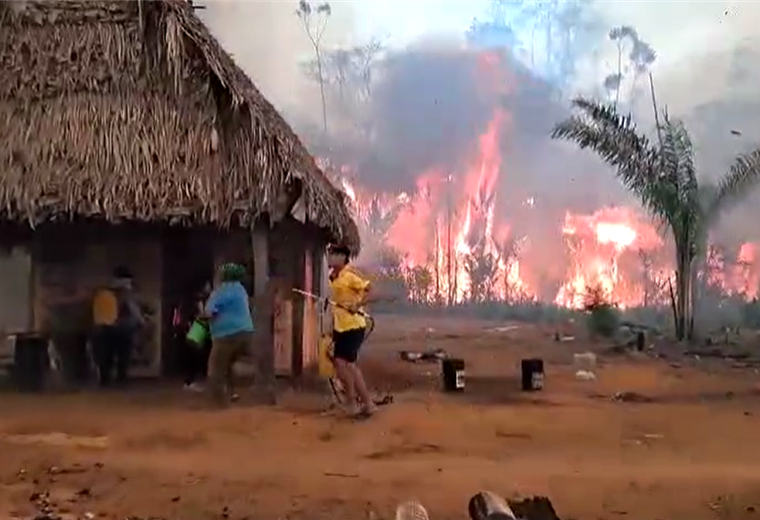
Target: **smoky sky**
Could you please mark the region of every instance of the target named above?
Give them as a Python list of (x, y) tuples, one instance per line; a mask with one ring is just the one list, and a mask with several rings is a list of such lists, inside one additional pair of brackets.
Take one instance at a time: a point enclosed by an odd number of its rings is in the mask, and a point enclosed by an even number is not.
[(570, 114), (560, 92), (531, 71), (505, 51), (500, 53), (493, 70), (484, 65), (483, 54), (442, 44), (438, 47), (427, 45), (394, 52), (381, 63), (377, 71), (378, 79), (371, 98), (370, 116), (375, 138), (365, 147), (355, 150), (360, 183), (373, 190), (392, 191), (411, 190), (422, 173), (435, 169), (456, 178), (467, 173), (477, 157), (478, 139), (485, 131), (495, 111), (501, 107), (508, 115), (500, 134), (499, 149), (502, 161), (497, 186), (500, 217), (518, 217), (524, 200), (530, 198), (536, 199), (559, 220), (566, 209), (589, 210), (624, 199), (625, 193), (611, 174), (598, 175), (603, 166), (590, 155), (552, 141), (549, 136), (553, 125)]
[(441, 50), (411, 49), (389, 55), (378, 72), (380, 79), (373, 91), (371, 109), (375, 138), (373, 159), (362, 164), (360, 170), (372, 173), (361, 178), (373, 188), (410, 189), (417, 175), (430, 168), (455, 166), (467, 152), (473, 137), (484, 129), (493, 110), (495, 100), (482, 95), (482, 86), (478, 84), (478, 64), (475, 56), (464, 52)]
[[(693, 107), (684, 117), (695, 143), (698, 168), (702, 178), (707, 181), (716, 182), (726, 173), (738, 154), (749, 152), (760, 145), (760, 92), (756, 89), (760, 78), (760, 70), (757, 66), (760, 61), (760, 41), (747, 40), (728, 53), (712, 56), (702, 61), (701, 67), (705, 73), (715, 72), (715, 64), (719, 58), (724, 65), (723, 79), (724, 83), (722, 95)], [(725, 213), (716, 230), (716, 239), (729, 248), (747, 240), (760, 240), (760, 232), (756, 223), (760, 220), (760, 187), (756, 187), (743, 201)]]
[[(406, 48), (389, 50), (374, 64), (371, 99), (360, 109), (362, 124), (371, 129), (367, 138), (349, 140), (332, 126), (327, 138), (311, 128), (320, 120), (318, 86), (303, 75), (299, 65), (313, 54), (293, 12), (295, 2), (272, 3), (210, 1), (203, 17), (229, 51), (279, 109), (287, 112), (290, 122), (316, 155), (322, 155), (326, 148), (349, 152), (346, 162), (356, 165), (360, 183), (371, 189), (394, 192), (413, 189), (419, 175), (435, 167), (455, 176), (463, 174), (476, 151), (479, 137), (497, 106), (505, 108), (509, 115), (500, 145), (503, 158), (497, 190), (500, 217), (526, 223), (534, 218), (519, 215), (520, 199), (535, 197), (544, 227), (554, 229), (565, 210), (591, 212), (607, 204), (636, 204), (615, 179), (614, 172), (592, 154), (548, 138), (552, 125), (568, 116), (567, 102), (571, 92), (559, 92), (507, 57), (502, 63), (509, 88), (489, 90), (478, 53), (463, 49), (456, 37), (439, 42), (419, 42)], [(658, 54), (654, 75), (660, 107), (668, 106), (671, 114), (685, 120), (695, 142), (700, 178), (716, 180), (726, 172), (737, 153), (748, 151), (760, 143), (760, 93), (755, 86), (760, 82), (760, 39), (753, 36), (760, 8), (750, 2), (707, 3), (685, 7), (679, 2), (664, 2), (662, 15), (652, 19), (643, 3), (598, 3), (608, 25), (632, 24)], [(749, 200), (726, 214), (718, 231), (728, 241), (760, 238), (755, 222), (760, 218), (760, 194), (757, 190)], [(335, 4), (325, 46), (327, 50), (362, 42), (349, 37), (354, 33), (352, 3)], [(651, 104), (646, 88), (635, 103), (635, 115), (643, 132), (653, 129)], [(604, 70), (616, 51), (603, 35), (599, 42), (601, 53), (587, 58)], [(328, 115), (334, 122), (340, 117), (332, 100), (328, 99)], [(599, 79), (579, 72), (587, 88)], [(683, 29), (673, 30), (675, 19)]]

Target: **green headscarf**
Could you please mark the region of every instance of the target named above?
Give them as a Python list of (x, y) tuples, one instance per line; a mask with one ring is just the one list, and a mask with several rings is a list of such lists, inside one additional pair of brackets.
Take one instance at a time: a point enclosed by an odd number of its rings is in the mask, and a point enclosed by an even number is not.
[(233, 263), (225, 263), (220, 267), (221, 281), (224, 282), (240, 282), (244, 280), (246, 272), (245, 267), (239, 264)]

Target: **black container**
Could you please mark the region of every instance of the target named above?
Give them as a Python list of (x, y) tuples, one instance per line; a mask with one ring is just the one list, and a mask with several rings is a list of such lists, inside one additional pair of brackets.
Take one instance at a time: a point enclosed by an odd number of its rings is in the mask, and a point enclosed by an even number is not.
[(43, 336), (35, 334), (18, 334), (15, 341), (13, 374), (15, 383), (18, 390), (28, 392), (34, 392), (41, 391), (44, 387), (46, 377), (49, 371), (48, 340)]
[(524, 359), (521, 361), (522, 383), (522, 391), (539, 391), (543, 389), (544, 385), (544, 363), (542, 359), (538, 358), (533, 358), (529, 359)]
[(640, 352), (645, 350), (646, 337), (645, 333), (643, 331), (639, 331), (636, 336), (636, 350)]
[(465, 387), (465, 362), (461, 359), (445, 359), (441, 361), (443, 384), (444, 391), (449, 392), (463, 392)]

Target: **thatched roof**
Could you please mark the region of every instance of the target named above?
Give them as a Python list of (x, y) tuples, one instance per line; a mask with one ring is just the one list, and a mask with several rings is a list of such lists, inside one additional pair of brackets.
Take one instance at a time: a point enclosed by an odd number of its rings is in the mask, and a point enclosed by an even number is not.
[(0, 220), (35, 224), (57, 218), (99, 218), (111, 221), (181, 222), (222, 226), (248, 226), (262, 213), (273, 215), (301, 188), (309, 220), (329, 231), (331, 239), (345, 241), (358, 250), (358, 232), (348, 212), (344, 195), (328, 181), (294, 132), (223, 49), (185, 0), (135, 1), (46, 0), (41, 2), (0, 0)]

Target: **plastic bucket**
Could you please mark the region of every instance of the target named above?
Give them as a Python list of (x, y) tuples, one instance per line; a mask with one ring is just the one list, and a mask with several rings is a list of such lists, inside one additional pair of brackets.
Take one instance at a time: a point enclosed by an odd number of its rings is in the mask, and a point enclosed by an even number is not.
[(194, 343), (198, 345), (202, 345), (206, 340), (208, 336), (208, 330), (207, 326), (203, 323), (196, 320), (192, 324), (186, 336), (187, 340)]

